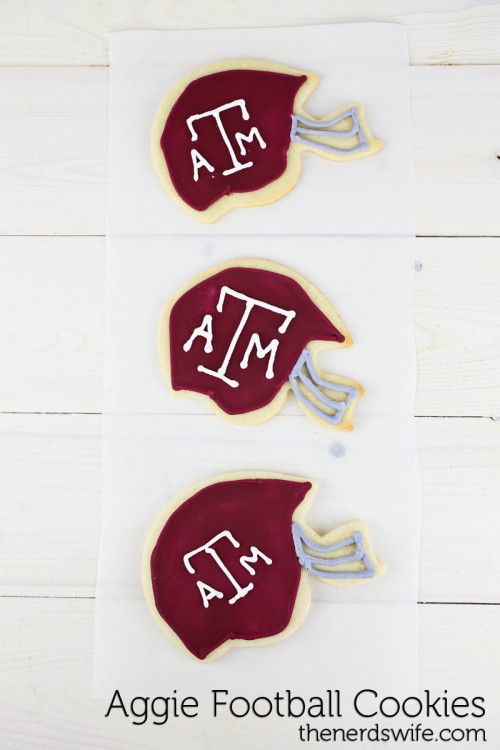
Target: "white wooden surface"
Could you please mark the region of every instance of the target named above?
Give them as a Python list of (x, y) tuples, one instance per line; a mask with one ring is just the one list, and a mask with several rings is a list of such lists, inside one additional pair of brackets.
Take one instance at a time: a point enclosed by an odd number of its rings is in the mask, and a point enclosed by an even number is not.
[[(107, 137), (107, 100), (108, 70), (104, 67), (0, 67), (0, 204), (0, 235), (102, 235), (104, 231)], [(500, 65), (418, 66), (411, 70), (411, 104), (415, 127), (417, 179), (417, 233), (426, 236), (500, 236), (500, 213), (498, 209), (498, 193), (500, 182), (500, 147), (498, 143), (498, 123), (500, 119)]]
[[(0, 644), (0, 668), (9, 670), (3, 680), (6, 696), (6, 709), (0, 715), (0, 730), (2, 734), (2, 750), (33, 748), (101, 750), (149, 750), (156, 748), (179, 750), (186, 746), (186, 736), (191, 729), (181, 722), (162, 727), (125, 725), (122, 717), (115, 716), (105, 719), (106, 702), (90, 699), (94, 600), (76, 599), (14, 599), (7, 604), (0, 599), (0, 614), (4, 636)], [(450, 695), (485, 695), (493, 700), (495, 693), (496, 668), (483, 642), (495, 639), (500, 627), (500, 607), (429, 606), (420, 608), (419, 619), (421, 680), (425, 687), (438, 696), (447, 688)], [(249, 748), (241, 728), (233, 746), (243, 750)], [(195, 750), (204, 750), (207, 746), (200, 737)], [(488, 735), (490, 747), (496, 748), (492, 729)], [(421, 749), (422, 745), (409, 743), (408, 747)], [(499, 715), (491, 717), (493, 729)], [(480, 630), (481, 638), (470, 637)], [(458, 661), (456, 655), (465, 651)], [(441, 744), (426, 745), (441, 748)], [(286, 750), (282, 745), (276, 750)]]
[[(421, 685), (452, 694), (486, 694), (491, 705), (485, 723), (491, 748), (500, 745), (500, 721), (493, 704), (500, 702), (500, 562), (496, 552), (500, 513), (500, 405), (500, 7), (469, 0), (439, 0), (414, 0), (362, 2), (321, 0), (306, 2), (255, 0), (197, 2), (93, 0), (82, 2), (1, 0), (0, 7), (0, 449), (0, 547), (0, 699), (1, 748), (165, 748), (165, 733), (103, 718), (104, 706), (90, 698), (93, 602), (101, 503), (100, 436), (100, 388), (103, 340), (104, 199), (106, 174), (107, 70), (105, 31), (129, 28), (235, 27), (361, 20), (390, 20), (407, 25), (410, 46), (412, 99), (416, 142), (418, 231), (414, 302), (419, 376), (416, 407), (424, 495), (420, 596), (419, 617)], [(173, 734), (168, 747), (182, 747), (182, 730)]]

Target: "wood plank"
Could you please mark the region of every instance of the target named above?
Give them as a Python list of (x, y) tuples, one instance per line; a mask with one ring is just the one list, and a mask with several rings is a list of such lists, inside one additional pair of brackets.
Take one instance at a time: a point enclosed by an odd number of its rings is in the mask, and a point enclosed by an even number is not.
[(47, 411), (100, 412), (101, 396), (104, 301), (104, 240), (100, 238), (9, 238), (0, 239), (0, 260), (2, 271), (0, 275), (0, 354), (2, 361), (2, 384), (0, 388), (0, 411)]
[[(101, 497), (101, 465), (100, 420), (99, 416), (25, 415), (0, 415), (0, 452), (4, 458), (0, 486), (3, 501), (0, 511), (3, 545), (0, 567), (0, 595), (93, 596), (98, 552)], [(429, 419), (417, 420), (424, 499), (422, 538), (420, 598), (424, 601), (461, 602), (500, 602), (500, 561), (495, 549), (500, 521), (500, 423), (487, 419)]]
[[(0, 603), (2, 628), (0, 643), (0, 663), (3, 675), (0, 692), (3, 708), (0, 717), (0, 729), (3, 750), (26, 748), (54, 750), (106, 749), (111, 750), (153, 750), (168, 747), (201, 748), (207, 747), (197, 725), (176, 720), (159, 727), (148, 724), (135, 728), (122, 717), (103, 718), (110, 701), (91, 699), (92, 650), (94, 602), (87, 600), (2, 599)], [(498, 690), (500, 665), (499, 650), (500, 606), (421, 606), (419, 610), (419, 655), (421, 688), (429, 690), (438, 698), (446, 688), (449, 696), (484, 696), (488, 714), (481, 720), (455, 719), (452, 726), (484, 727), (489, 745), (497, 748), (500, 741), (497, 708), (500, 698)], [(235, 746), (234, 724), (232, 730), (218, 746), (223, 750)], [(166, 675), (165, 695), (170, 694), (173, 688)], [(401, 722), (386, 720), (383, 725), (400, 726)], [(432, 725), (437, 728), (447, 724), (440, 722)], [(448, 745), (432, 743), (439, 749)], [(479, 631), (482, 637), (473, 637)]]
[(108, 71), (102, 68), (5, 68), (0, 70), (0, 197), (0, 234), (13, 235), (80, 234), (104, 234), (107, 141)]
[(500, 65), (450, 68), (414, 68), (411, 72), (411, 107), (415, 134), (417, 235), (480, 236), (498, 236), (500, 232), (500, 213), (498, 209), (500, 194), (500, 98), (497, 94), (500, 86)]
[(421, 601), (467, 602), (500, 602), (500, 564), (497, 560), (496, 543), (488, 541), (491, 531), (500, 528), (500, 422), (489, 419), (424, 419), (417, 419), (418, 454), (421, 470), (423, 497), (419, 597)]
[(500, 416), (500, 372), (500, 241), (495, 239), (441, 239), (417, 239), (416, 254), (420, 269), (415, 275), (414, 302), (418, 375), (415, 411), (416, 415), (469, 416)]
[(119, 0), (109, 0), (105, 3), (89, 0), (85, 3), (62, 3), (58, 0), (45, 0), (35, 3), (20, 3), (16, 0), (3, 0), (0, 9), (0, 24), (4, 37), (0, 53), (0, 65), (105, 65), (108, 60), (104, 33), (110, 30), (170, 28), (230, 28), (360, 21), (390, 21), (403, 24), (407, 27), (411, 62), (415, 65), (500, 63), (500, 18), (497, 5), (481, 5), (482, 0), (440, 0), (438, 14), (433, 0), (420, 0), (417, 7), (414, 0), (402, 0), (396, 4), (387, 0), (373, 0), (369, 3), (354, 3), (350, 0), (317, 0), (313, 3), (291, 3), (286, 0), (240, 0), (236, 6), (230, 6), (222, 0), (200, 3), (195, 0), (186, 0), (182, 2), (146, 3), (130, 2), (125, 5)]
[[(0, 199), (3, 209), (0, 219), (0, 235), (99, 235), (104, 233), (107, 143), (106, 138), (108, 70), (104, 68), (28, 68), (0, 68), (0, 165)], [(411, 74), (412, 108), (415, 126), (417, 227), (419, 235), (500, 236), (500, 214), (498, 210), (500, 170), (500, 97), (500, 65), (467, 67), (431, 67), (413, 68)]]
[(3, 594), (35, 594), (67, 596), (94, 596), (97, 564), (102, 496), (100, 416), (1, 415), (0, 419), (1, 431), (0, 440), (3, 470), (0, 479), (0, 494), (2, 498), (2, 552), (0, 566)]
[[(492, 747), (500, 746), (500, 723), (499, 719), (500, 691), (500, 648), (498, 636), (500, 624), (500, 606), (430, 606), (420, 605), (418, 609), (419, 635), (419, 669), (421, 690), (428, 690), (435, 695), (442, 695), (445, 689), (450, 696), (480, 696), (485, 698), (486, 716), (484, 720), (456, 719), (447, 722), (432, 720), (422, 722), (435, 728), (444, 726), (463, 727), (481, 727), (485, 728), (487, 741)], [(435, 748), (448, 748), (450, 743), (433, 743)], [(430, 743), (419, 743), (414, 746), (426, 747)]]
[[(0, 388), (0, 412), (100, 412), (103, 344), (104, 264), (104, 240), (100, 238), (51, 237), (43, 238), (5, 238), (0, 238), (0, 357), (2, 361), (2, 384)], [(498, 384), (500, 380), (500, 347), (498, 323), (500, 316), (500, 241), (493, 239), (442, 239), (419, 239), (416, 244), (416, 257), (423, 267), (415, 276), (414, 308), (419, 373), (416, 406), (417, 415), (498, 416)]]

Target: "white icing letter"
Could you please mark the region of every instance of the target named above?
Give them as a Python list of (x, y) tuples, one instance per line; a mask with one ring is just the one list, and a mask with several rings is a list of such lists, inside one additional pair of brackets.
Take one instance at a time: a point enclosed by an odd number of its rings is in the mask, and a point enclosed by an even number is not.
[[(243, 120), (248, 121), (250, 117), (244, 99), (238, 99), (209, 111), (193, 115), (186, 120), (191, 136), (191, 141), (196, 142), (199, 137), (193, 126), (194, 122), (204, 118), (212, 116), (215, 120), (220, 134), (228, 151), (233, 167), (223, 171), (223, 175), (227, 176), (236, 172), (253, 166), (253, 162), (240, 163), (222, 122), (221, 113), (226, 110), (238, 107), (240, 108)], [(240, 133), (235, 133), (235, 138), (242, 155), (246, 155), (246, 150), (242, 143), (243, 140), (250, 143), (256, 137), (262, 149), (266, 148), (266, 144), (256, 127), (252, 127), (248, 135)], [(195, 168), (195, 173), (194, 178), (196, 182), (198, 178), (198, 168), (194, 161), (193, 154), (198, 155), (203, 161), (202, 166), (206, 166), (210, 171), (214, 171), (195, 149), (192, 149), (191, 154)]]
[(191, 156), (194, 169), (193, 176), (194, 181), (198, 182), (199, 176), (199, 169), (202, 167), (206, 168), (209, 172), (213, 173), (215, 168), (195, 149), (191, 149)]
[[(221, 539), (226, 538), (229, 540), (234, 548), (239, 548), (240, 544), (232, 535), (229, 531), (226, 530), (219, 533), (205, 544), (186, 554), (183, 559), (185, 566), (189, 573), (194, 574), (195, 570), (191, 563), (191, 558), (202, 552), (204, 552), (210, 555), (234, 587), (236, 593), (229, 601), (229, 605), (242, 598), (254, 588), (253, 583), (249, 583), (246, 587), (241, 587), (215, 550), (213, 545)], [(254, 546), (250, 547), (251, 556), (241, 556), (239, 562), (252, 576), (255, 575), (255, 571), (250, 564), (255, 564), (260, 557), (267, 565), (272, 565), (272, 560)], [(208, 608), (210, 600), (214, 598), (222, 599), (224, 594), (198, 579), (197, 586), (202, 597), (204, 607)]]
[(241, 155), (245, 156), (247, 152), (245, 146), (243, 145), (243, 141), (246, 141), (247, 143), (252, 142), (256, 137), (258, 141), (261, 148), (264, 149), (268, 146), (263, 139), (258, 129), (254, 125), (251, 129), (247, 135), (240, 132), (235, 133), (235, 138), (239, 147)]
[(209, 608), (209, 601), (214, 598), (223, 599), (223, 593), (211, 587), (203, 582), (199, 580), (197, 582), (197, 586), (201, 594), (203, 602), (204, 608)]
[(213, 350), (212, 340), (213, 342), (212, 321), (212, 316), (208, 314), (204, 316), (201, 325), (195, 328), (190, 338), (183, 346), (183, 351), (189, 352), (195, 339), (200, 336), (205, 338), (205, 342), (204, 349), (205, 353), (211, 353)]
[(251, 575), (255, 575), (255, 570), (251, 567), (250, 563), (255, 564), (258, 560), (258, 558), (262, 558), (267, 565), (272, 565), (272, 559), (268, 557), (257, 548), (254, 546), (250, 547), (251, 556), (240, 556), (240, 563)]
[(223, 531), (211, 539), (204, 545), (186, 554), (183, 559), (185, 566), (190, 573), (196, 573), (190, 561), (191, 558), (201, 552), (206, 552), (212, 557), (219, 567), (230, 581), (236, 590), (236, 595), (229, 600), (229, 604), (232, 604), (240, 598), (244, 597), (247, 593), (253, 589), (253, 584), (251, 583), (247, 586), (243, 588), (237, 582), (223, 562), (213, 546), (219, 539), (226, 537), (235, 548), (239, 548), (240, 544), (234, 538), (229, 531)]
[(255, 345), (257, 357), (262, 360), (267, 354), (270, 354), (266, 371), (266, 378), (271, 380), (274, 376), (273, 366), (279, 344), (278, 339), (273, 339), (265, 349), (262, 345), (259, 335), (260, 334), (254, 333), (251, 337), (245, 353), (240, 365), (242, 369), (247, 369), (250, 353)]
[[(222, 313), (225, 297), (229, 295), (245, 302), (245, 309), (227, 351), (224, 359), (218, 370), (212, 370), (201, 365), (198, 366), (198, 371), (214, 376), (222, 380), (233, 388), (239, 387), (239, 382), (226, 376), (226, 372), (233, 353), (253, 308), (258, 307), (263, 308), (284, 317), (284, 321), (277, 329), (280, 334), (285, 333), (290, 323), (297, 314), (292, 310), (286, 310), (248, 296), (231, 289), (226, 286), (222, 286), (216, 310)], [(248, 366), (248, 358), (253, 345), (257, 346), (257, 354), (261, 358), (270, 351), (271, 355), (266, 374), (267, 379), (273, 378), (272, 366), (276, 356), (276, 352), (279, 342), (275, 338), (266, 349), (262, 348), (258, 335), (253, 333), (241, 364), (242, 369)]]

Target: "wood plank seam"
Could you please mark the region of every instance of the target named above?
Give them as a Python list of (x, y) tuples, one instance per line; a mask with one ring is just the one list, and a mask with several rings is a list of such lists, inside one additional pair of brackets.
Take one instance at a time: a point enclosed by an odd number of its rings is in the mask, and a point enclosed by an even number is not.
[[(55, 595), (18, 595), (0, 594), (0, 600), (49, 600), (60, 601), (64, 600), (77, 601), (96, 601), (97, 597), (87, 595), (75, 596), (63, 595), (59, 596)], [(427, 601), (417, 600), (416, 604), (421, 607), (434, 606), (460, 606), (471, 607), (475, 606), (484, 607), (495, 607), (500, 606), (500, 602), (495, 602), (487, 601), (483, 602), (449, 601)]]

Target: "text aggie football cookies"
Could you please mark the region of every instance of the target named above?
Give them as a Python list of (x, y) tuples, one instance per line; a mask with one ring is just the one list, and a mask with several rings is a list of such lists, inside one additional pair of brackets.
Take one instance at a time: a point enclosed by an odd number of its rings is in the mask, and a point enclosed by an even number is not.
[(348, 161), (372, 154), (382, 148), (382, 142), (370, 134), (361, 105), (350, 105), (321, 120), (312, 119), (301, 106), (320, 80), (317, 75), (273, 63), (253, 60), (231, 60), (209, 65), (195, 71), (178, 83), (163, 100), (153, 124), (151, 145), (154, 165), (160, 179), (171, 196), (192, 216), (202, 222), (212, 223), (233, 207), (262, 205), (273, 202), (291, 190), (299, 178), (301, 153), (307, 149), (333, 161)]
[(352, 414), (357, 399), (364, 392), (362, 386), (352, 380), (320, 372), (315, 360), (320, 349), (351, 346), (352, 339), (333, 307), (315, 287), (295, 272), (273, 262), (259, 259), (245, 259), (222, 264), (198, 276), (167, 305), (163, 313), (160, 328), (160, 356), (165, 373), (175, 396), (200, 396), (219, 414), (237, 423), (252, 424), (266, 421), (282, 408), (288, 393), (291, 389), (306, 414), (324, 425), (345, 431), (353, 429)]
[(147, 601), (162, 630), (182, 649), (201, 660), (216, 658), (233, 646), (269, 645), (286, 637), (299, 627), (307, 613), (310, 601), (308, 576), (313, 575), (332, 585), (345, 586), (363, 583), (385, 574), (386, 566), (375, 557), (364, 522), (351, 522), (321, 537), (306, 525), (304, 518), (315, 488), (314, 482), (301, 478), (264, 472), (249, 472), (215, 477), (188, 490), (157, 520), (146, 544), (143, 567), (143, 584)]

